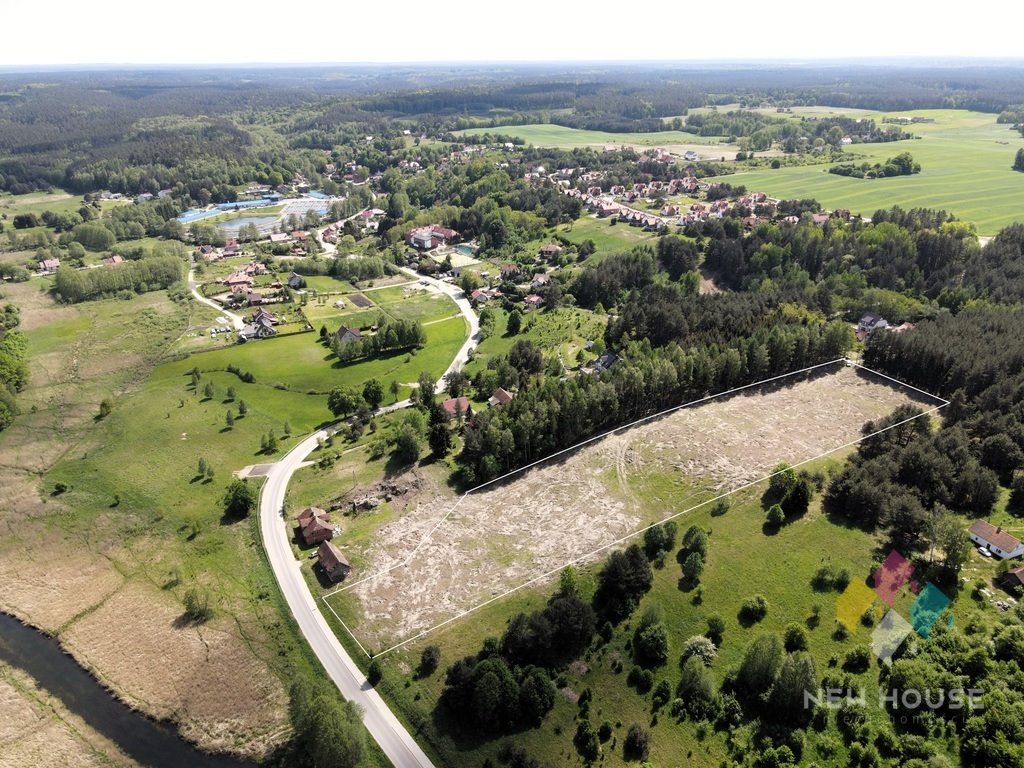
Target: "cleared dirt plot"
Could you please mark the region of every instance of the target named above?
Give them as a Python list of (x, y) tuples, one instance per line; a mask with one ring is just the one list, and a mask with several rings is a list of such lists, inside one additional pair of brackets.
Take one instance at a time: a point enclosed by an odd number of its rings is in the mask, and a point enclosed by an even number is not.
[(733, 396), (686, 409), (602, 439), (490, 489), (456, 499), (447, 494), (410, 503), (403, 516), (383, 526), (364, 548), (353, 547), (360, 560), (370, 564), (352, 588), (327, 599), (331, 602), (358, 600), (362, 619), (354, 630), (363, 645), (377, 651), (410, 637), (525, 582), (589, 554), (651, 522), (685, 511), (687, 507), (669, 508), (636, 492), (638, 487), (649, 488), (652, 475), (687, 488), (694, 504), (765, 477), (778, 462), (804, 462), (857, 440), (863, 424), (909, 402), (934, 407), (875, 376), (844, 368), (768, 391), (751, 389)]

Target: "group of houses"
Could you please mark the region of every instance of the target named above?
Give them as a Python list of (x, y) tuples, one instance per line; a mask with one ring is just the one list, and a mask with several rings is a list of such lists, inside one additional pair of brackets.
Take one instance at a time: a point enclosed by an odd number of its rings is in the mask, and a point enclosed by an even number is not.
[(307, 507), (297, 517), (297, 540), (306, 546), (318, 545), (317, 553), (317, 564), (331, 582), (341, 581), (351, 572), (351, 565), (339, 548), (331, 541), (338, 530), (331, 522), (327, 511), (317, 507)]
[(195, 250), (198, 257), (209, 263), (215, 262), (221, 259), (235, 257), (242, 254), (241, 246), (236, 239), (228, 239), (223, 247), (217, 247), (208, 244), (204, 245), (199, 245)]

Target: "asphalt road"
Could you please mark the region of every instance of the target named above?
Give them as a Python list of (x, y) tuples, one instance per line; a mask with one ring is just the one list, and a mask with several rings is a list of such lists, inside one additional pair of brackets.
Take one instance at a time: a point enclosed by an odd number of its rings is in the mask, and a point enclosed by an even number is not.
[[(291, 521), (282, 519), (282, 514), (288, 482), (295, 471), (318, 446), (318, 439), (328, 436), (325, 430), (310, 436), (270, 467), (261, 493), (259, 513), (261, 536), (275, 577), (301, 632), (344, 698), (361, 706), (366, 728), (396, 768), (432, 768), (433, 764), (366, 679), (335, 635), (322, 614), (301, 573), (300, 564), (293, 555), (289, 541)], [(479, 339), (478, 319), (468, 299), (458, 287), (441, 281), (422, 277), (412, 270), (401, 270), (421, 281), (433, 290), (445, 293), (453, 299), (470, 325), (470, 335), (444, 374), (462, 368)], [(382, 411), (396, 410), (411, 404), (407, 400), (384, 407)], [(436, 385), (436, 392), (444, 391), (444, 377)]]
[(271, 467), (261, 494), (259, 511), (261, 536), (275, 577), (301, 632), (345, 699), (360, 706), (366, 728), (396, 768), (432, 768), (433, 764), (366, 679), (339, 641), (323, 616), (300, 571), (300, 564), (291, 551), (288, 526), (292, 523), (281, 516), (287, 485), (293, 473), (316, 447), (318, 438), (328, 436), (324, 430), (311, 435)]

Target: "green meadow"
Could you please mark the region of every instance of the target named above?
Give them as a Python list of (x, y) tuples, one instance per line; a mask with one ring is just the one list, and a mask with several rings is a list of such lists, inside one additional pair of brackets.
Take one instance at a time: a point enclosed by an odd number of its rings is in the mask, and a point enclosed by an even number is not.
[(691, 144), (714, 145), (723, 143), (722, 139), (717, 137), (704, 137), (681, 131), (663, 131), (655, 133), (614, 133), (570, 128), (551, 124), (531, 124), (514, 126), (501, 126), (494, 128), (477, 128), (455, 131), (455, 135), (479, 135), (489, 133), (521, 138), (528, 144), (540, 147), (559, 147), (568, 149), (589, 146), (608, 146), (635, 145), (658, 147), (675, 144)]
[[(408, 393), (422, 371), (428, 371), (437, 378), (442, 374), (464, 342), (467, 334), (465, 320), (459, 316), (425, 326), (428, 341), (423, 349), (386, 355), (368, 360), (340, 363), (314, 333), (297, 334), (253, 342), (196, 354), (177, 365), (186, 371), (197, 365), (202, 371), (223, 371), (231, 364), (253, 374), (258, 385), (272, 389), (277, 387), (298, 392), (314, 392), (324, 394), (337, 387), (361, 387), (368, 378), (378, 378), (387, 386), (392, 379), (403, 385), (403, 392)], [(329, 416), (325, 404), (322, 421)]]
[[(765, 192), (774, 198), (816, 198), (826, 209), (846, 208), (859, 215), (869, 216), (878, 209), (899, 206), (905, 209), (920, 207), (946, 210), (961, 219), (976, 223), (980, 235), (993, 235), (1011, 223), (1024, 220), (1020, 201), (1024, 191), (1024, 174), (1011, 170), (1016, 150), (1024, 145), (1024, 139), (1008, 125), (995, 123), (995, 115), (957, 110), (922, 110), (896, 114), (934, 118), (935, 122), (904, 126), (918, 138), (898, 142), (851, 145), (845, 148), (846, 153), (857, 157), (850, 162), (881, 162), (901, 152), (910, 152), (922, 168), (921, 173), (911, 176), (876, 179), (855, 179), (828, 173), (825, 165), (742, 170), (729, 178), (730, 183), (744, 185), (748, 190)], [(837, 113), (880, 120), (884, 115), (877, 112), (836, 110)]]

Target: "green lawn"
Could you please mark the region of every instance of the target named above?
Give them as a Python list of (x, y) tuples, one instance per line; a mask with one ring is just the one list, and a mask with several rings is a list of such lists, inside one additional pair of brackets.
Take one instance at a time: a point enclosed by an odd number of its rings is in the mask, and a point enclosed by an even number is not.
[(315, 275), (311, 276), (304, 276), (307, 288), (307, 290), (322, 293), (348, 293), (355, 292), (356, 288), (350, 282), (327, 275)]
[(331, 331), (341, 324), (362, 327), (374, 324), (382, 313), (390, 318), (430, 323), (452, 317), (460, 312), (453, 301), (445, 295), (422, 291), (406, 292), (399, 287), (367, 291), (361, 294), (377, 304), (373, 308), (361, 309), (347, 298), (343, 298), (345, 306), (340, 309), (334, 306), (335, 297), (328, 298), (322, 303), (313, 299), (302, 308), (310, 323), (317, 327), (325, 322)]
[(596, 250), (587, 263), (594, 263), (609, 254), (627, 252), (638, 245), (645, 244), (656, 245), (657, 235), (646, 231), (639, 227), (632, 227), (627, 224), (612, 223), (613, 219), (600, 219), (590, 216), (585, 216), (569, 225), (560, 225), (555, 230), (556, 234), (577, 245), (589, 239), (595, 243)]
[[(981, 235), (992, 235), (1010, 223), (1024, 220), (1019, 201), (1024, 191), (1024, 174), (1010, 170), (1016, 151), (1024, 145), (1024, 139), (1007, 125), (996, 124), (994, 115), (958, 110), (924, 110), (897, 114), (916, 115), (935, 118), (936, 123), (911, 125), (904, 128), (921, 138), (892, 143), (851, 145), (845, 151), (865, 157), (852, 162), (880, 162), (901, 152), (910, 152), (922, 168), (921, 173), (913, 176), (878, 179), (856, 179), (830, 174), (823, 165), (742, 171), (729, 178), (729, 182), (782, 198), (816, 198), (826, 209), (847, 208), (858, 215), (869, 216), (876, 210), (897, 205), (905, 209), (920, 207), (946, 210), (965, 220), (975, 222)], [(882, 113), (857, 111), (855, 116), (881, 119)]]
[[(257, 386), (265, 388), (280, 386), (298, 392), (311, 391), (325, 393), (334, 388), (348, 386), (361, 387), (368, 378), (378, 378), (387, 385), (390, 380), (397, 380), (404, 385), (414, 383), (422, 371), (428, 371), (439, 378), (467, 337), (465, 320), (459, 317), (426, 326), (427, 342), (424, 348), (415, 352), (401, 352), (363, 361), (341, 364), (333, 356), (329, 349), (319, 343), (317, 333), (306, 333), (269, 339), (197, 354), (180, 364), (185, 371), (197, 365), (202, 370), (223, 370), (232, 364), (255, 375)], [(411, 389), (404, 386), (403, 393)], [(325, 409), (323, 417), (329, 416)]]

